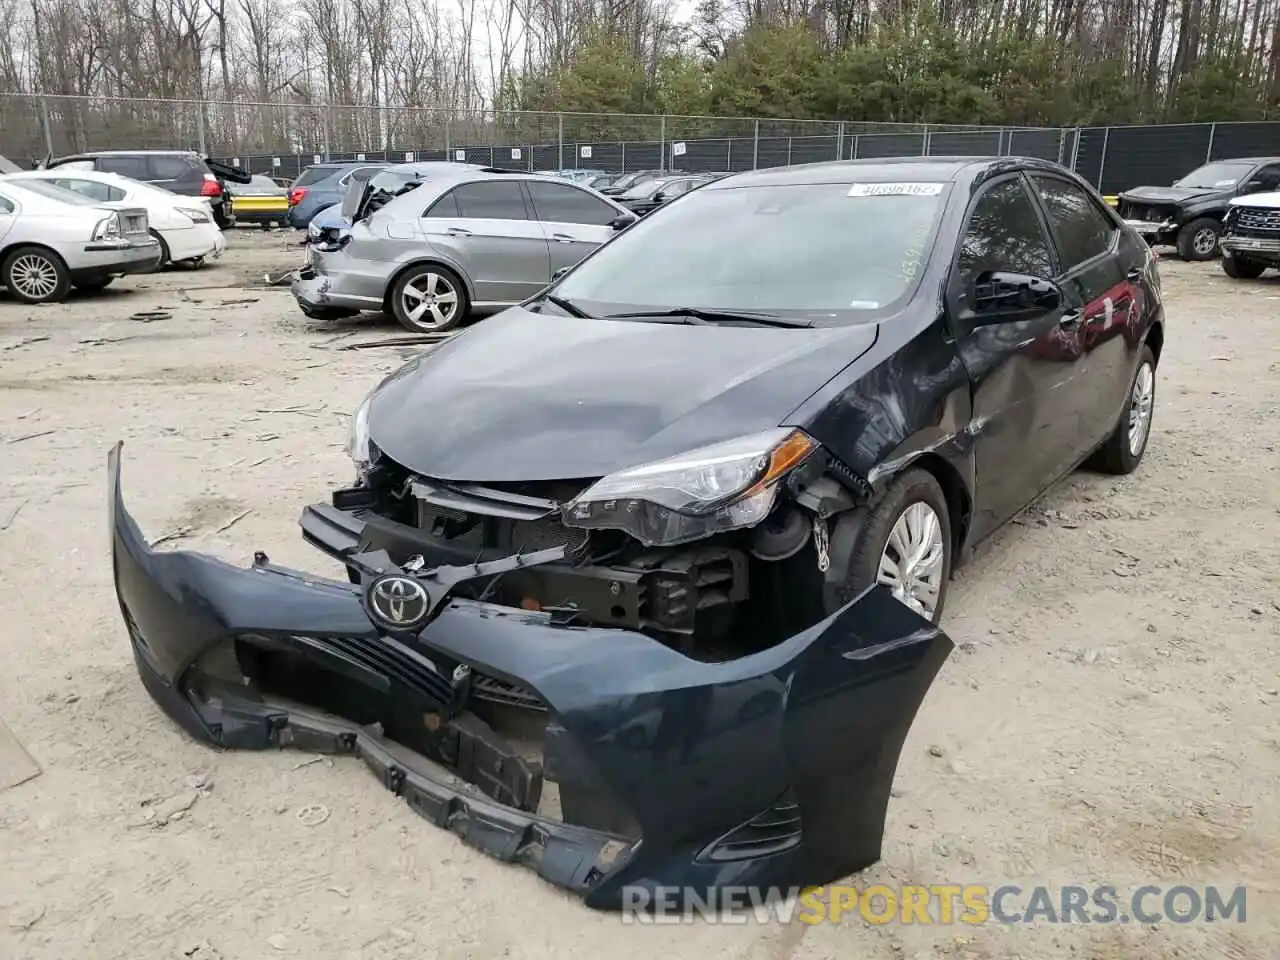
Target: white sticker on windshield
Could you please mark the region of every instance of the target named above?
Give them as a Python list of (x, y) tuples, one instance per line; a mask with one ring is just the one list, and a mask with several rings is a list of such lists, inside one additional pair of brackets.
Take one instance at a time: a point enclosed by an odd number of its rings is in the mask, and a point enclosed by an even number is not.
[(850, 302), (849, 309), (868, 310), (878, 309), (880, 306), (879, 302), (863, 300), (855, 300)]
[(1237, 181), (1232, 178), (1217, 180), (1214, 184), (1215, 187), (1222, 187), (1233, 186)]
[(935, 182), (900, 182), (898, 183), (876, 183), (854, 184), (850, 187), (847, 195), (851, 197), (899, 196), (937, 196), (942, 192), (943, 184)]

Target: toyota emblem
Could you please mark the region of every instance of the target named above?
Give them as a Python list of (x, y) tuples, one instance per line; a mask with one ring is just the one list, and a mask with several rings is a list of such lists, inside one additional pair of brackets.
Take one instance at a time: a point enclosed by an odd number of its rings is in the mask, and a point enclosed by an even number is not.
[(431, 611), (430, 597), (423, 585), (415, 579), (400, 575), (386, 575), (373, 581), (368, 590), (368, 604), (373, 617), (385, 626), (397, 630), (409, 630), (421, 625), (428, 617)]

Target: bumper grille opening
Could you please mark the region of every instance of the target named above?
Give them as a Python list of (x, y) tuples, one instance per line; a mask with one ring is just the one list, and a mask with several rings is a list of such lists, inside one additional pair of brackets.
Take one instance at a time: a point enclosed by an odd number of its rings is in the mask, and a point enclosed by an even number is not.
[(201, 662), (199, 672), (226, 682), (237, 667), (243, 678), (234, 686), (268, 700), (285, 700), (321, 710), (361, 726), (377, 726), (388, 739), (438, 764), (493, 801), (551, 820), (637, 838), (640, 832), (631, 815), (614, 800), (545, 702), (531, 689), (473, 670), (458, 671), (459, 664), (440, 658), (438, 663), (393, 638), (242, 635), (220, 649), (236, 661), (230, 670)]
[(1280, 209), (1240, 208), (1231, 226), (1231, 232), (1243, 236), (1280, 239)]
[(706, 847), (698, 856), (700, 860), (718, 862), (748, 859), (780, 853), (798, 846), (802, 838), (802, 825), (799, 805), (794, 793), (790, 792), (767, 809)]

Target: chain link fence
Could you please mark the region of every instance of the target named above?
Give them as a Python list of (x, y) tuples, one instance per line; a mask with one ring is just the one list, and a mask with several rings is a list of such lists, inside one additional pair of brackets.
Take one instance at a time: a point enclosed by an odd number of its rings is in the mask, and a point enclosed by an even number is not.
[(1139, 184), (1166, 184), (1208, 160), (1239, 156), (1280, 155), (1280, 122), (1230, 123), (1071, 128), (994, 127), (647, 115), (445, 110), (429, 108), (167, 100), (4, 93), (0, 95), (0, 153), (19, 163), (33, 163), (45, 156), (108, 149), (194, 149), (259, 173), (293, 178), (306, 166), (326, 160), (390, 161), (448, 159), (535, 171), (578, 167), (616, 172), (660, 168), (700, 171), (735, 171), (823, 160), (947, 155), (1034, 156), (1071, 166), (1108, 194)]

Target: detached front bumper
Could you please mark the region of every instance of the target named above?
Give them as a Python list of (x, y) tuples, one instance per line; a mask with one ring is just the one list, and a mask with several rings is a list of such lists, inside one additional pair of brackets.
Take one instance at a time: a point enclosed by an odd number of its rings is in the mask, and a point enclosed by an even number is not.
[[(767, 650), (724, 663), (698, 663), (636, 631), (560, 626), (549, 615), (460, 599), (445, 599), (432, 619), (411, 635), (383, 633), (367, 613), (365, 589), (273, 566), (260, 554), (247, 570), (192, 551), (153, 552), (122, 501), (119, 444), (108, 457), (114, 583), (143, 684), (162, 709), (194, 737), (217, 746), (255, 749), (283, 746), (358, 756), (419, 814), (497, 859), (523, 863), (596, 908), (616, 909), (628, 903), (628, 889), (684, 900), (725, 886), (786, 888), (831, 882), (879, 859), (887, 802), (902, 744), (919, 705), (952, 646), (947, 636), (875, 586), (827, 619)], [(543, 758), (535, 763), (479, 719), (480, 678), (535, 698)], [(274, 695), (251, 668), (253, 651), (286, 653), (315, 677), (314, 692), (347, 705), (341, 716)], [(545, 800), (555, 787), (561, 817), (549, 815)]]

